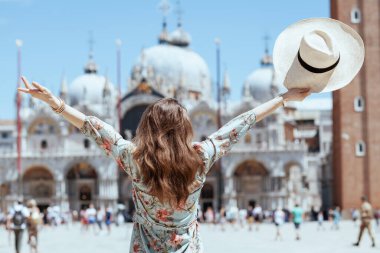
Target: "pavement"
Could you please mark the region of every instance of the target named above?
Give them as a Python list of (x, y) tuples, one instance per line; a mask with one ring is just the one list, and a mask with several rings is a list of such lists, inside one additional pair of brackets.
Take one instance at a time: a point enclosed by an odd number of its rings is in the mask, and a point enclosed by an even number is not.
[[(360, 247), (353, 247), (352, 244), (356, 240), (359, 228), (349, 221), (343, 221), (340, 226), (340, 230), (331, 230), (331, 224), (327, 223), (324, 224), (325, 230), (317, 230), (317, 223), (313, 222), (304, 223), (301, 228), (301, 240), (296, 242), (294, 228), (292, 224), (286, 224), (282, 226), (283, 241), (274, 241), (276, 230), (274, 224), (262, 224), (257, 231), (255, 226), (252, 231), (248, 231), (248, 227), (244, 227), (227, 225), (224, 232), (220, 226), (204, 224), (201, 224), (200, 229), (201, 236), (204, 243), (205, 252), (210, 253), (230, 252), (237, 253), (251, 253), (255, 252), (266, 253), (349, 253), (363, 253), (380, 252), (380, 229), (374, 233), (378, 244), (376, 248), (370, 247), (371, 243), (367, 233), (364, 234)], [(79, 224), (74, 225), (43, 228), (40, 233), (39, 244), (39, 253), (104, 253), (108, 252), (117, 253), (125, 253), (129, 252), (129, 247), (132, 224), (128, 224), (118, 227), (114, 226), (110, 235), (105, 232), (97, 233), (92, 230), (86, 232), (81, 230)], [(13, 246), (13, 238), (9, 238), (8, 232), (0, 227), (0, 253), (14, 253)], [(26, 240), (27, 234), (24, 232), (23, 245), (21, 253), (30, 253)]]

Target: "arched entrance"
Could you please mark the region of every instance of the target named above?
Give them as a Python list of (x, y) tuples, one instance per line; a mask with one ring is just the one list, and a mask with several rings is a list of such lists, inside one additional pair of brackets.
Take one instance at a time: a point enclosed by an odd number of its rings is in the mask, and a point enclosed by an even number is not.
[(55, 185), (53, 176), (51, 172), (47, 169), (43, 167), (32, 167), (25, 172), (22, 179), (23, 183), (23, 195), (25, 199), (35, 199), (40, 209), (46, 209), (51, 203), (52, 199), (55, 194)]
[(214, 204), (214, 188), (212, 184), (206, 182), (203, 187), (201, 193), (200, 204), (203, 211), (207, 210), (208, 207), (212, 207), (216, 212)]
[[(122, 119), (121, 126), (122, 130), (121, 133), (123, 137), (128, 139), (128, 137), (132, 138), (136, 135), (136, 131), (141, 118), (144, 112), (149, 105), (150, 104), (141, 104), (143, 105), (138, 105), (133, 107), (125, 113)], [(125, 134), (128, 133), (132, 136), (125, 136), (129, 134)]]
[(266, 187), (265, 185), (268, 172), (262, 163), (254, 160), (250, 160), (242, 163), (237, 167), (235, 171), (233, 176), (234, 180), (234, 185), (236, 192), (236, 196), (237, 204), (238, 208), (248, 208), (248, 205), (255, 203), (262, 205), (263, 199), (265, 193)]
[(132, 181), (130, 177), (124, 172), (120, 170), (119, 173), (119, 194), (120, 200), (119, 198), (119, 203), (124, 204), (128, 213), (131, 214), (134, 212), (134, 205), (132, 197)]
[(96, 203), (98, 194), (98, 177), (96, 171), (92, 166), (87, 163), (78, 163), (73, 166), (67, 173), (66, 177), (67, 183), (67, 193), (69, 201), (70, 209), (75, 210), (79, 210), (88, 207), (90, 203)]

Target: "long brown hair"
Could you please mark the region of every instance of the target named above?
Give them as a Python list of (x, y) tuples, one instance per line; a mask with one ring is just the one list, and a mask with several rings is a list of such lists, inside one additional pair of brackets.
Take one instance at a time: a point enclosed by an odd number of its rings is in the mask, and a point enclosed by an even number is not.
[(204, 164), (192, 145), (193, 133), (193, 129), (185, 108), (174, 99), (170, 98), (164, 98), (150, 105), (143, 114), (137, 130), (135, 140), (136, 148), (133, 154), (134, 159), (140, 167), (143, 183), (149, 188), (151, 194), (159, 199), (161, 203), (168, 203), (173, 206), (178, 207), (184, 203), (190, 193), (190, 186), (194, 181), (197, 170), (204, 170)]

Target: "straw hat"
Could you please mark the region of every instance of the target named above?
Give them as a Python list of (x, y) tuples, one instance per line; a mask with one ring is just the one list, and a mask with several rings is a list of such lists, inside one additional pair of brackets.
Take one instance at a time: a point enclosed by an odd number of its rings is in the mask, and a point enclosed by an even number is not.
[(350, 83), (359, 71), (363, 63), (365, 53), (364, 44), (359, 34), (351, 27), (337, 20), (326, 18), (312, 18), (302, 20), (291, 25), (284, 30), (278, 37), (275, 43), (273, 54), (273, 62), (276, 73), (276, 78), (283, 83), (286, 88), (309, 88), (313, 92), (328, 92), (342, 88)]

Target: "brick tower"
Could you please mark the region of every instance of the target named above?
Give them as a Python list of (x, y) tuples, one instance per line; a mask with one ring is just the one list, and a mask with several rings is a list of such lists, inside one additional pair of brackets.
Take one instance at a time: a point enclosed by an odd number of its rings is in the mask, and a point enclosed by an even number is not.
[(334, 181), (334, 202), (345, 210), (355, 207), (359, 207), (361, 195), (367, 195), (374, 207), (380, 208), (380, 13), (380, 0), (331, 0), (331, 17), (339, 20), (351, 26), (360, 34), (364, 41), (366, 51), (364, 64), (361, 70), (350, 85), (333, 93), (333, 159)]

